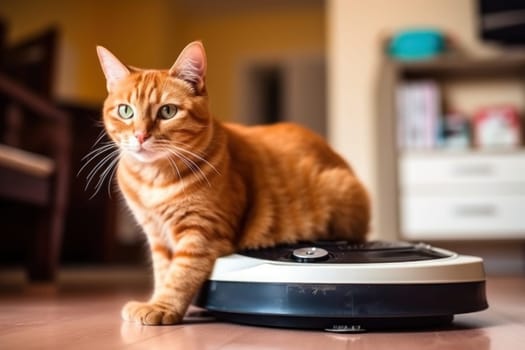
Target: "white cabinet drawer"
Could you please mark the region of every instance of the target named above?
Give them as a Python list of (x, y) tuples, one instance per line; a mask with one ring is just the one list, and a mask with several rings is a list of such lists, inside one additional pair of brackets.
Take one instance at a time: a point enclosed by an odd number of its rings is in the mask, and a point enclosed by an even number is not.
[(408, 196), (401, 199), (401, 231), (405, 239), (423, 240), (428, 239), (442, 239), (446, 240), (471, 239), (525, 238), (525, 196), (521, 195), (511, 196)]
[(415, 153), (408, 152), (402, 154), (400, 165), (400, 187), (406, 187), (430, 184), (493, 184), (509, 182), (525, 182), (525, 152), (495, 153), (464, 152), (453, 153), (455, 152)]

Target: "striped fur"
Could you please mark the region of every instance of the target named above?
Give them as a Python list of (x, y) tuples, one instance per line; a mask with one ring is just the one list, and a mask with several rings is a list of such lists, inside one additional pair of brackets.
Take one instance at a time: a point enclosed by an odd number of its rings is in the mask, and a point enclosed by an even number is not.
[[(134, 216), (145, 232), (151, 250), (155, 284), (151, 299), (146, 302), (130, 302), (123, 307), (122, 315), (124, 319), (145, 324), (172, 324), (180, 322), (192, 298), (209, 275), (216, 258), (246, 248), (266, 247), (280, 243), (319, 239), (336, 239), (365, 240), (369, 221), (369, 201), (365, 190), (347, 163), (314, 133), (292, 124), (251, 127), (221, 123), (210, 116), (205, 85), (206, 60), (202, 44), (195, 42), (187, 46), (171, 70), (141, 70), (124, 66), (107, 50), (99, 47), (99, 57), (108, 82), (109, 94), (104, 104), (103, 117), (107, 133), (121, 150), (117, 173), (118, 184)], [(173, 103), (179, 110), (173, 119), (163, 120), (157, 114), (160, 106)], [(133, 107), (134, 115), (128, 120), (117, 116), (120, 103)]]

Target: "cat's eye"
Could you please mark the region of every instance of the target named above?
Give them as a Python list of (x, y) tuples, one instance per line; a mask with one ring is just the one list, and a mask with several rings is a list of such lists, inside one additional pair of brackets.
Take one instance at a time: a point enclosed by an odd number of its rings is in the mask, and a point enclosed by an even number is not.
[(125, 119), (130, 119), (133, 117), (134, 113), (132, 107), (126, 104), (120, 104), (118, 107), (118, 114), (120, 118)]
[(161, 106), (158, 112), (158, 117), (165, 120), (173, 118), (177, 114), (178, 110), (177, 106), (173, 104), (168, 104)]

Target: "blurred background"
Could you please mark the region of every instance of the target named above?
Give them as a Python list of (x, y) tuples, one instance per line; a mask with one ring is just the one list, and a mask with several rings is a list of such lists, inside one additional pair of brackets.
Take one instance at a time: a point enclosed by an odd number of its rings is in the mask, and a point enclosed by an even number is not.
[(142, 234), (128, 214), (117, 192), (105, 183), (94, 197), (98, 174), (88, 188), (86, 178), (97, 163), (89, 164), (78, 177), (83, 157), (90, 152), (101, 131), (100, 108), (107, 92), (94, 47), (102, 44), (128, 65), (147, 68), (169, 68), (188, 41), (203, 40), (208, 56), (208, 88), (213, 114), (220, 120), (251, 124), (296, 121), (320, 133), (350, 162), (372, 194), (374, 215), (371, 238), (423, 241), (454, 250), (484, 256), (489, 274), (524, 274), (525, 268), (525, 153), (523, 147), (525, 100), (525, 4), (519, 1), (471, 0), (371, 0), (367, 1), (325, 0), (185, 0), (119, 1), (3, 0), (0, 6), (0, 207), (3, 225), (0, 248), (0, 279), (15, 270), (32, 280), (54, 280), (60, 267), (148, 266), (147, 252)]

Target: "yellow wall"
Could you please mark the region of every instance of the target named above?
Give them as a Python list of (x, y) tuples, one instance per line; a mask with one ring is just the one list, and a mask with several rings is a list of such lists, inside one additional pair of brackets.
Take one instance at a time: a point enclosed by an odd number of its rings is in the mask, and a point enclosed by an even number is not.
[(53, 24), (58, 25), (61, 31), (61, 38), (55, 95), (60, 99), (88, 103), (99, 103), (105, 96), (103, 77), (99, 68), (95, 50), (96, 44), (102, 44), (107, 46), (127, 62), (138, 65), (158, 66), (168, 64), (162, 57), (166, 36), (165, 24), (158, 20), (165, 15), (165, 0), (142, 1), (127, 1), (124, 10), (121, 2), (115, 2), (99, 0), (85, 1), (33, 0), (29, 6), (26, 1), (3, 0), (0, 15), (8, 20), (9, 28), (9, 41), (14, 42), (19, 39), (36, 32)]
[[(393, 1), (379, 0), (356, 1), (338, 0), (328, 0), (327, 7), (328, 66), (329, 106), (329, 135), (332, 143), (354, 166), (370, 190), (374, 199), (372, 203), (377, 204), (381, 199), (376, 197), (376, 152), (385, 146), (377, 139), (376, 130), (381, 126), (376, 124), (375, 115), (377, 73), (382, 55), (380, 41), (388, 34), (400, 29), (415, 26), (435, 27), (443, 30), (452, 35), (464, 49), (474, 55), (490, 55), (497, 51), (482, 44), (477, 37), (476, 0), (397, 0)], [(388, 238), (388, 232), (380, 232), (383, 238)], [(374, 208), (376, 217), (382, 214)]]
[(62, 29), (62, 42), (60, 47), (58, 73), (55, 95), (60, 99), (99, 105), (105, 96), (105, 86), (94, 49), (97, 44), (104, 45), (127, 64), (148, 68), (168, 68), (173, 63), (181, 49), (190, 41), (200, 39), (204, 41), (209, 59), (208, 84), (214, 114), (223, 119), (229, 119), (233, 112), (235, 100), (234, 94), (235, 66), (243, 55), (255, 55), (276, 52), (323, 51), (325, 46), (324, 31), (324, 9), (321, 2), (309, 2), (303, 7), (299, 1), (290, 6), (264, 7), (263, 2), (258, 2), (257, 8), (251, 8), (245, 4), (238, 8), (221, 9), (213, 2), (195, 5), (190, 1), (159, 0), (143, 1), (139, 0), (117, 1), (94, 0), (88, 1), (32, 0), (29, 11), (27, 2), (18, 0), (2, 0), (0, 15), (8, 20), (10, 27), (9, 33), (10, 41), (14, 41), (56, 22)]
[(218, 118), (227, 119), (233, 115), (236, 96), (232, 94), (234, 90), (236, 68), (245, 57), (264, 56), (288, 53), (292, 54), (307, 51), (323, 52), (325, 47), (324, 30), (324, 11), (322, 7), (316, 8), (281, 9), (277, 11), (233, 11), (229, 13), (197, 15), (191, 17), (183, 29), (182, 36), (185, 42), (197, 39), (202, 39), (206, 47), (209, 61), (208, 70), (208, 84), (212, 109)]

